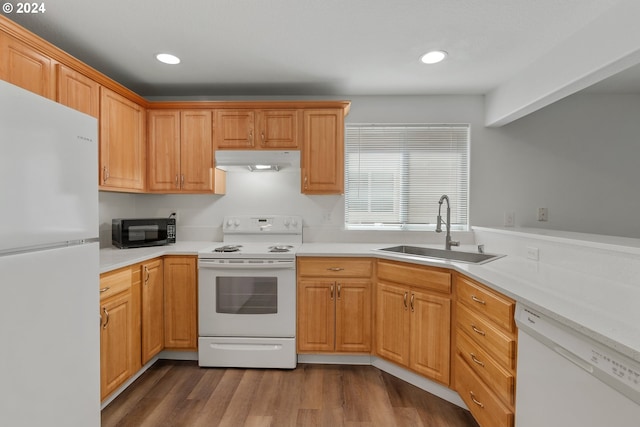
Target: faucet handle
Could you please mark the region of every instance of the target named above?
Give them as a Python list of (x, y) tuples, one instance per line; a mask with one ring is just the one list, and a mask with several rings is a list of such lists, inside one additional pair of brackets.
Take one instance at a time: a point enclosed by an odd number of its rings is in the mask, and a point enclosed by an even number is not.
[(450, 246), (460, 246), (460, 241), (453, 241), (453, 240), (449, 242), (450, 244)]

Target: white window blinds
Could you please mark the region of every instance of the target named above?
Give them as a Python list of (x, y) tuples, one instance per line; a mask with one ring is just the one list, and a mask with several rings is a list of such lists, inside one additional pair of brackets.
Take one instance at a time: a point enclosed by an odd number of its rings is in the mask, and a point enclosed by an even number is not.
[(444, 193), (449, 196), (451, 204), (451, 217), (452, 229), (466, 229), (468, 222), (469, 125), (448, 124), (426, 125), (374, 125), (348, 124), (345, 130), (345, 219), (347, 229), (426, 229), (435, 228), (439, 199)]

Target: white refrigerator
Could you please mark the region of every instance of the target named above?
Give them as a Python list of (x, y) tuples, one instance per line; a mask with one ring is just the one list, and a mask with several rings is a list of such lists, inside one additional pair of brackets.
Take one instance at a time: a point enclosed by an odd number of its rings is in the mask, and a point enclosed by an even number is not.
[(96, 427), (100, 426), (99, 299), (98, 188), (98, 140), (96, 119), (0, 80), (0, 426)]

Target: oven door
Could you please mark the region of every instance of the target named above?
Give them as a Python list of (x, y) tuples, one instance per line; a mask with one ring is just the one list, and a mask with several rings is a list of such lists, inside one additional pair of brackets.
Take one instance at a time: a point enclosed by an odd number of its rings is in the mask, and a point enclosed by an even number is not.
[(206, 337), (295, 337), (296, 313), (295, 260), (215, 260), (199, 259), (199, 336)]

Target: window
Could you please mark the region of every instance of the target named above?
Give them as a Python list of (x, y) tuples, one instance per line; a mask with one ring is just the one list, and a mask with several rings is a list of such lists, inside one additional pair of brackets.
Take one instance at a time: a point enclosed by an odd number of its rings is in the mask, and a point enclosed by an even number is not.
[(426, 125), (374, 125), (348, 124), (345, 130), (345, 220), (347, 229), (435, 229), (440, 197), (444, 194), (448, 194), (451, 204), (451, 225), (453, 229), (466, 229), (468, 224), (468, 189), (469, 125), (430, 124)]

